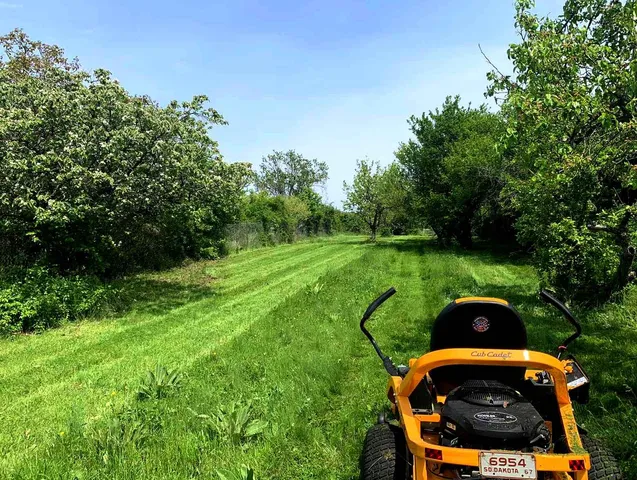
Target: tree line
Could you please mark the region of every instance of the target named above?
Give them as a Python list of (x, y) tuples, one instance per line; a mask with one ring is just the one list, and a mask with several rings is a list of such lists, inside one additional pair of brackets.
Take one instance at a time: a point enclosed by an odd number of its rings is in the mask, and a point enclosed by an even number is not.
[[(633, 263), (635, 255), (637, 184), (637, 1), (566, 0), (562, 14), (554, 18), (537, 16), (531, 0), (516, 1), (515, 24), (520, 40), (507, 51), (515, 73), (506, 76), (493, 63), (487, 77), (490, 83), (486, 93), (500, 108), (494, 113), (485, 106), (462, 106), (460, 98), (449, 96), (439, 109), (408, 119), (412, 138), (398, 146), (394, 163), (374, 176), (401, 175), (408, 201), (392, 207), (391, 197), (382, 192), (387, 188), (380, 180), (373, 196), (369, 193), (370, 163), (361, 161), (352, 185), (345, 185), (349, 210), (367, 219), (372, 211), (380, 213), (384, 223), (408, 208), (412, 222), (423, 223), (432, 229), (441, 245), (457, 244), (470, 249), (475, 238), (491, 243), (515, 243), (532, 254), (544, 284), (554, 287), (563, 297), (589, 304), (611, 299), (635, 278)], [(368, 222), (370, 234), (374, 237), (380, 225)]]
[(259, 224), (263, 242), (292, 241), (301, 234), (312, 235), (366, 229), (372, 237), (431, 228), (441, 245), (471, 248), (474, 241), (515, 244), (532, 254), (543, 280), (569, 299), (592, 303), (609, 299), (633, 280), (637, 175), (636, 133), (637, 87), (637, 1), (567, 0), (562, 14), (555, 18), (538, 17), (530, 0), (517, 0), (515, 18), (519, 41), (508, 48), (514, 74), (504, 75), (492, 64), (487, 95), (497, 101), (497, 112), (485, 106), (464, 106), (458, 96), (449, 96), (438, 109), (409, 118), (410, 138), (398, 146), (394, 162), (385, 168), (369, 158), (358, 162), (355, 178), (345, 185), (345, 213), (324, 202), (317, 191), (328, 178), (327, 164), (292, 151), (276, 151), (264, 157), (256, 172), (249, 163), (225, 163), (210, 130), (226, 123), (221, 114), (209, 106), (204, 95), (162, 106), (146, 95), (132, 95), (105, 70), (86, 72), (76, 59), (67, 59), (61, 48), (32, 40), (20, 29), (0, 37), (0, 332), (34, 331), (92, 313), (113, 292), (109, 280), (141, 270), (165, 268), (188, 258), (216, 258), (226, 252), (226, 227), (241, 221)]
[(314, 189), (324, 183), (328, 175), (326, 163), (307, 159), (294, 151), (274, 152), (264, 158), (259, 171), (254, 171), (249, 163), (225, 163), (210, 132), (213, 127), (227, 124), (221, 114), (207, 105), (208, 99), (201, 95), (183, 102), (173, 101), (163, 107), (149, 97), (130, 94), (107, 70), (84, 71), (76, 59), (68, 60), (61, 48), (30, 39), (21, 29), (0, 37), (0, 333), (37, 330), (91, 313), (113, 292), (108, 281), (141, 270), (166, 268), (188, 258), (216, 258), (225, 253), (226, 225), (240, 221), (260, 222), (264, 243), (294, 240), (298, 234), (329, 234), (341, 229), (346, 215), (324, 202)]

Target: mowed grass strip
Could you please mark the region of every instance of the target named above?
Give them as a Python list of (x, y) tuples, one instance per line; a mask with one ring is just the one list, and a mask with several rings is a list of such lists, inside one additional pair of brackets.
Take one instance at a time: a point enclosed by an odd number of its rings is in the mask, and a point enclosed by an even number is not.
[[(278, 248), (245, 253), (213, 265), (217, 279), (207, 287), (207, 293), (183, 304), (172, 297), (167, 308), (162, 308), (162, 297), (152, 303), (142, 302), (128, 314), (119, 318), (68, 326), (45, 334), (0, 341), (0, 445), (3, 465), (11, 465), (28, 449), (38, 450), (52, 434), (60, 432), (73, 409), (81, 408), (97, 417), (114, 404), (122, 404), (143, 374), (157, 363), (178, 366), (185, 370), (201, 356), (238, 335), (292, 293), (317, 279), (320, 275), (361, 255), (358, 246), (347, 242), (327, 241), (319, 244), (304, 243), (283, 248), (287, 253), (286, 261), (269, 262), (267, 250), (276, 258), (281, 254)], [(148, 275), (150, 288), (171, 278), (176, 272), (163, 275)], [(230, 276), (230, 289), (236, 293), (219, 293), (224, 282), (224, 274)], [(177, 289), (186, 299), (192, 296), (188, 285), (177, 284)], [(236, 268), (231, 264), (235, 258), (241, 260)], [(253, 254), (259, 260), (251, 261)], [(170, 308), (176, 302), (181, 306)]]
[[(387, 377), (377, 357), (358, 329), (359, 318), (369, 302), (392, 284), (399, 292), (379, 309), (369, 325), (384, 350), (400, 364), (427, 351), (430, 325), (439, 311), (452, 299), (467, 295), (499, 296), (514, 302), (527, 322), (531, 348), (551, 352), (571, 332), (567, 323), (537, 299), (538, 281), (530, 266), (507, 255), (437, 249), (428, 239), (397, 238), (366, 246), (357, 239), (339, 239), (247, 253), (219, 262), (199, 265), (213, 276), (214, 298), (196, 299), (152, 320), (154, 313), (143, 306), (120, 319), (78, 327), (106, 333), (128, 318), (137, 318), (156, 329), (157, 341), (143, 348), (132, 342), (123, 352), (108, 342), (108, 348), (121, 354), (122, 375), (112, 366), (92, 366), (95, 383), (85, 389), (90, 395), (70, 398), (48, 397), (53, 423), (41, 417), (42, 407), (20, 419), (14, 408), (10, 417), (17, 433), (33, 421), (43, 426), (37, 440), (43, 445), (31, 455), (29, 440), (13, 444), (11, 451), (16, 461), (4, 463), (14, 478), (93, 478), (97, 479), (184, 478), (217, 478), (216, 471), (249, 464), (261, 479), (358, 479), (358, 457), (365, 431), (387, 405), (384, 389)], [(635, 320), (630, 307), (613, 306), (584, 315), (586, 337), (572, 347), (594, 379), (592, 405), (578, 409), (578, 419), (595, 435), (603, 438), (622, 459), (628, 479), (637, 479), (632, 453), (636, 439), (634, 387)], [(183, 369), (183, 386), (164, 399), (136, 401), (133, 390), (144, 370), (158, 362)], [(248, 419), (265, 425), (258, 433), (235, 442), (211, 427), (236, 425), (230, 412), (249, 407)], [(118, 434), (105, 441), (115, 418), (121, 431), (130, 432), (131, 425), (142, 430), (141, 440)], [(19, 341), (59, 341), (61, 331)], [(178, 281), (190, 275), (182, 268), (160, 276)], [(170, 319), (186, 312), (195, 330)], [(107, 389), (113, 386), (123, 389), (113, 396)], [(268, 272), (260, 281), (257, 271)], [(213, 308), (201, 313), (201, 306)], [(5, 449), (10, 441), (2, 440)]]

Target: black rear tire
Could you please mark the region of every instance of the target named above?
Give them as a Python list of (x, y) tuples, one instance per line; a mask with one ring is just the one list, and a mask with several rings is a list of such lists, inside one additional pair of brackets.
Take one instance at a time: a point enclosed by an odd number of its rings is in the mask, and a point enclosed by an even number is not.
[(361, 480), (403, 480), (407, 478), (409, 462), (404, 434), (401, 428), (387, 423), (382, 423), (373, 426), (367, 431), (361, 459)]
[(595, 439), (582, 435), (581, 438), (583, 447), (588, 451), (591, 461), (591, 469), (588, 476), (589, 480), (622, 480), (622, 476), (619, 467), (618, 463), (610, 451), (604, 447), (602, 443)]

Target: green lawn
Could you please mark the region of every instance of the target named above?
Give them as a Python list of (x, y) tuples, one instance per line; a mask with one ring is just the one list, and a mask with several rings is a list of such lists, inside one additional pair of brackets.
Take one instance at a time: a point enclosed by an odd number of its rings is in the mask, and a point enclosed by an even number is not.
[[(538, 281), (532, 267), (509, 255), (437, 249), (430, 240), (411, 237), (384, 240), (373, 246), (356, 237), (338, 237), (247, 252), (216, 262), (202, 262), (161, 274), (145, 275), (122, 282), (124, 313), (97, 321), (66, 326), (43, 334), (0, 339), (0, 478), (68, 479), (217, 478), (215, 471), (243, 464), (253, 467), (260, 479), (357, 479), (358, 457), (365, 431), (385, 405), (385, 372), (358, 328), (359, 317), (373, 298), (393, 284), (399, 292), (379, 310), (370, 327), (385, 350), (401, 363), (428, 350), (429, 326), (437, 314), (451, 299), (466, 295), (500, 296), (514, 303), (526, 319), (532, 348), (550, 352), (571, 330), (563, 320), (537, 299)], [(596, 436), (603, 438), (622, 460), (628, 479), (637, 479), (637, 461), (632, 455), (637, 446), (637, 321), (637, 301), (630, 295), (626, 304), (583, 315), (586, 335), (571, 348), (594, 379), (592, 404), (578, 410), (578, 420)], [(182, 384), (162, 399), (138, 400), (135, 394), (143, 376), (158, 364), (181, 370)], [(232, 443), (216, 429), (234, 427), (239, 439), (242, 431), (231, 411), (250, 406), (248, 421), (261, 420), (261, 433)], [(218, 412), (225, 411), (223, 423), (214, 419)]]

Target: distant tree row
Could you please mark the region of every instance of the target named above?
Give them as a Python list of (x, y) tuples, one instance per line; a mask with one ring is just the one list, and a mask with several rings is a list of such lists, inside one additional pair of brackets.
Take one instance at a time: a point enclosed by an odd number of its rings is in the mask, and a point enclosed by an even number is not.
[(386, 229), (387, 233), (405, 233), (406, 227), (400, 223), (409, 221), (406, 211), (408, 192), (403, 181), (403, 175), (395, 163), (383, 169), (377, 162), (366, 160), (357, 161), (356, 173), (351, 185), (344, 182), (343, 186), (346, 196), (345, 209), (355, 214), (361, 224), (369, 231), (371, 240), (375, 240), (378, 233)]
[(325, 203), (316, 189), (323, 188), (328, 177), (328, 167), (325, 162), (307, 158), (293, 150), (288, 151), (275, 151), (263, 157), (258, 171), (253, 174), (253, 188), (244, 196), (241, 208), (241, 221), (246, 222), (257, 222), (262, 226), (261, 244), (274, 244), (280, 242), (291, 242), (301, 236), (307, 236), (336, 233), (344, 229), (343, 213), (330, 204)]

